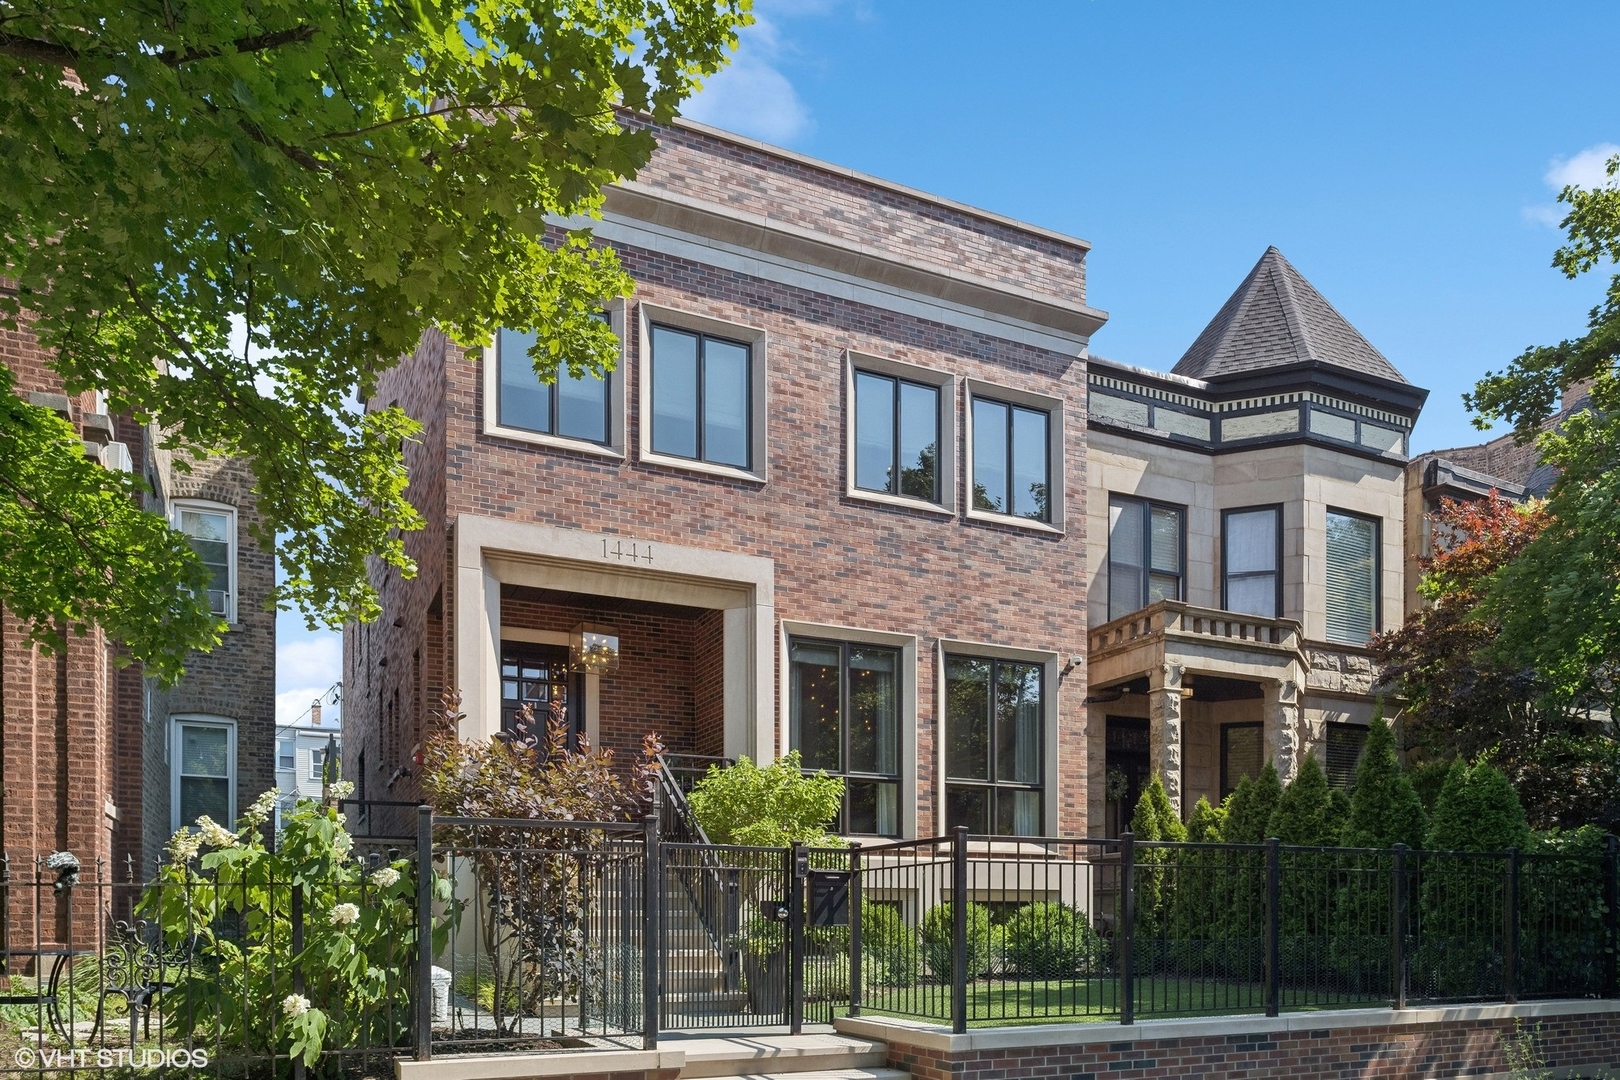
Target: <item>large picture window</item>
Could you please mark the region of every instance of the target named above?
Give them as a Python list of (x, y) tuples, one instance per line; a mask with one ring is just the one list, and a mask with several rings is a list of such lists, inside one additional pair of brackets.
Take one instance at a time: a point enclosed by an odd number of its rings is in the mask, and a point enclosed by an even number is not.
[(900, 781), (901, 650), (874, 645), (793, 638), (789, 643), (789, 698), (790, 746), (800, 752), (804, 769), (837, 775), (845, 780), (845, 798), (837, 828), (844, 834), (900, 835), (899, 797)]
[(234, 509), (210, 505), (175, 502), (174, 507), (174, 525), (187, 539), (209, 573), (209, 582), (206, 588), (209, 608), (212, 613), (234, 622), (235, 617), (234, 596), (236, 528)]
[(948, 827), (964, 825), (974, 834), (1040, 835), (1043, 827), (1043, 776), (1044, 672), (1041, 664), (980, 657), (948, 655), (945, 660), (946, 816)]
[(1159, 600), (1180, 600), (1183, 594), (1184, 562), (1184, 508), (1121, 495), (1111, 495), (1109, 502), (1109, 548), (1108, 607), (1110, 620), (1125, 616)]
[(855, 417), (855, 488), (940, 503), (940, 387), (858, 369), (854, 375)]
[(1379, 627), (1378, 576), (1379, 522), (1374, 519), (1340, 511), (1328, 511), (1326, 519), (1326, 634), (1329, 642), (1362, 646)]
[(701, 461), (746, 470), (752, 468), (752, 361), (750, 345), (697, 332), (659, 325), (651, 325), (651, 450), (658, 454)]
[(579, 376), (571, 375), (565, 362), (559, 366), (554, 382), (542, 383), (527, 352), (535, 343), (535, 334), (500, 329), (496, 341), (496, 361), (499, 372), (497, 410), (497, 422), (504, 427), (607, 445), (611, 435), (609, 382), (614, 376), (613, 372), (601, 378), (588, 372)]
[(1274, 506), (1226, 511), (1223, 515), (1223, 608), (1228, 611), (1270, 618), (1281, 617), (1281, 509)]
[(175, 829), (194, 824), (199, 817), (205, 815), (227, 826), (235, 821), (235, 725), (229, 720), (177, 718), (173, 721), (171, 753), (171, 826)]
[(1052, 522), (1050, 414), (1044, 410), (976, 396), (972, 401), (972, 508), (977, 511), (1014, 516), (1047, 523)]

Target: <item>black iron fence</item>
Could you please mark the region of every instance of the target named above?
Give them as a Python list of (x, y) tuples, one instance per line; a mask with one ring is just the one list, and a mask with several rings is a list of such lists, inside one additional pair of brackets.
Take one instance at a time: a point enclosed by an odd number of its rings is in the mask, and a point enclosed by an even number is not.
[(1273, 840), (1261, 845), (1195, 844), (1092, 839), (974, 837), (961, 830), (951, 836), (873, 846), (856, 852), (851, 1010), (941, 1022), (960, 1032), (970, 1025), (1257, 1013), (1276, 1016), (1281, 1010), (1559, 997), (1613, 996), (1616, 992), (1616, 844), (1600, 856), (1292, 847)]
[[(213, 1074), (303, 1075), (303, 1059), (287, 1052), (287, 1022), (304, 1001), (333, 1014), (313, 1074), (383, 1073), (394, 1056), (612, 1045), (656, 1047), (660, 1030), (801, 1026), (848, 1012), (910, 1017), (951, 1026), (1238, 1014), (1385, 1004), (1615, 995), (1617, 846), (1597, 856), (1138, 842), (1129, 833), (1115, 840), (950, 836), (837, 849), (725, 847), (661, 833), (657, 816), (642, 822), (557, 822), (436, 817), (426, 808), (356, 841), (344, 887), (297, 881), (223, 881), (216, 869), (142, 880), (38, 863), (0, 875), (5, 975), (0, 1020), (13, 1045), (0, 1070), (43, 1072), (103, 1062), (180, 1064)], [(356, 962), (374, 984), (363, 995), (336, 987), (321, 936), (329, 926), (359, 921), (368, 931)]]

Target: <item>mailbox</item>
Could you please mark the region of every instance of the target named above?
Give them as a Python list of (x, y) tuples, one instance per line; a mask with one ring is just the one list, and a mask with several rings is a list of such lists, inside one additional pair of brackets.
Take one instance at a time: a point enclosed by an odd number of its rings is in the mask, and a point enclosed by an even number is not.
[(843, 870), (812, 870), (809, 875), (810, 893), (810, 926), (817, 927), (847, 926), (849, 922), (849, 893), (851, 872)]

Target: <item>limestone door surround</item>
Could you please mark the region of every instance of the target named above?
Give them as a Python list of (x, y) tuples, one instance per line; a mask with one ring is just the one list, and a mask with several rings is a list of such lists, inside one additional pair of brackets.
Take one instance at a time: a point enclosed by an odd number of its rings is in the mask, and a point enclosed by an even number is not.
[(724, 751), (729, 757), (745, 754), (762, 763), (775, 758), (774, 634), (775, 630), (774, 561), (767, 558), (577, 529), (568, 529), (462, 513), (452, 525), (455, 563), (450, 684), (462, 693), (462, 738), (488, 739), (500, 729), (501, 584), (508, 584), (724, 611)]

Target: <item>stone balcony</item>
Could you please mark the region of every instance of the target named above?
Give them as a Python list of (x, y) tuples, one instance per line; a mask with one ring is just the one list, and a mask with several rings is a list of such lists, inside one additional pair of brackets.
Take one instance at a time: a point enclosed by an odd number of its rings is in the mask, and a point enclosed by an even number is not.
[(1162, 601), (1092, 629), (1088, 635), (1089, 684), (1095, 687), (1141, 676), (1160, 664), (1173, 663), (1186, 669), (1233, 678), (1259, 680), (1292, 678), (1298, 684), (1306, 666), (1300, 623), (1287, 619), (1271, 619), (1200, 607), (1177, 601)]

